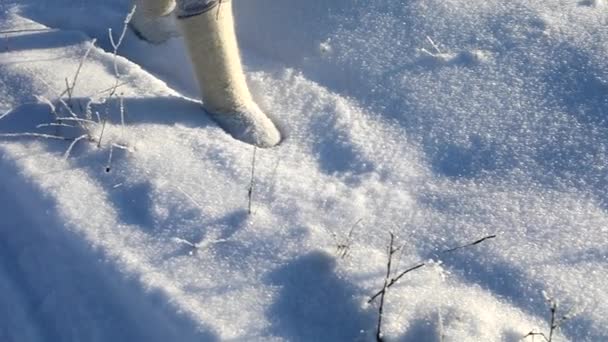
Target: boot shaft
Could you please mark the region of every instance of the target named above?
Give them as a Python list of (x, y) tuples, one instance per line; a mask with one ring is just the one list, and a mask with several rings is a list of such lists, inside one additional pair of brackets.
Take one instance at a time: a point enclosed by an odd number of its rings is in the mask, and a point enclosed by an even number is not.
[[(246, 82), (243, 71), (234, 28), (234, 21), (231, 1), (224, 0), (220, 1), (214, 1), (204, 7), (179, 7), (184, 4), (178, 4), (178, 19), (196, 74), (205, 108), (213, 113), (230, 113), (252, 101)], [(185, 8), (191, 12), (184, 12)]]

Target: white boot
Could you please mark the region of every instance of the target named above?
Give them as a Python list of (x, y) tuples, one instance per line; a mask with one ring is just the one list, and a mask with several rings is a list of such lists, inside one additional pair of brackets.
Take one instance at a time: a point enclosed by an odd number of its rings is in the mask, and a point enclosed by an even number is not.
[(196, 74), (202, 94), (203, 105), (206, 111), (216, 120), (221, 127), (237, 139), (261, 147), (269, 147), (277, 145), (281, 139), (281, 135), (275, 125), (261, 110), (253, 100), (246, 83), (241, 63), (235, 32), (231, 1), (227, 0), (178, 0), (177, 16)]
[(172, 13), (175, 7), (175, 0), (133, 0), (131, 4), (136, 6), (136, 10), (133, 17), (129, 23), (134, 32), (143, 39), (154, 44), (159, 44), (173, 37), (179, 36), (180, 33)]

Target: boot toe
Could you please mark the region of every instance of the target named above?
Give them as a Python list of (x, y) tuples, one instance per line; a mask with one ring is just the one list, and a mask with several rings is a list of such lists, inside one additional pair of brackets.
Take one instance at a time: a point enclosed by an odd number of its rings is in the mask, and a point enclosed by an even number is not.
[(206, 110), (210, 115), (219, 125), (222, 128), (236, 139), (262, 148), (268, 148), (278, 145), (281, 141), (281, 134), (274, 124), (262, 111), (255, 103), (251, 103), (240, 107), (233, 111), (226, 113), (219, 113)]

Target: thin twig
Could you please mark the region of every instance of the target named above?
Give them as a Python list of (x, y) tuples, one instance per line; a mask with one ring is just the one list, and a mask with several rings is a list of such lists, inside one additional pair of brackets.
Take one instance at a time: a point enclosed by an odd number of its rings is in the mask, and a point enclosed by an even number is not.
[(557, 302), (553, 301), (550, 309), (551, 313), (550, 331), (549, 334), (549, 342), (552, 342), (553, 335), (558, 326), (556, 322)]
[[(411, 272), (426, 266), (426, 263), (421, 262), (411, 267), (402, 272), (397, 276), (395, 278), (391, 279), (387, 286), (389, 288), (396, 284), (402, 277)], [(471, 243), (461, 246), (442, 251), (438, 254), (444, 254), (453, 252), (463, 248), (466, 248), (477, 245), (485, 241), (492, 239), (496, 237), (496, 235), (491, 235), (480, 239), (479, 239)], [(385, 289), (383, 289), (374, 294), (368, 301), (369, 304), (376, 298), (384, 293)]]
[(102, 124), (102, 129), (98, 140), (98, 144), (97, 147), (100, 148), (101, 146), (102, 140), (105, 130), (107, 120), (105, 117)]
[[(72, 79), (72, 80), (71, 84), (67, 82), (67, 78), (66, 77), (66, 82), (67, 86), (65, 91), (67, 91), (69, 98), (70, 102), (76, 86), (78, 78), (80, 74), (82, 68), (90, 53), (95, 46), (95, 44), (97, 40), (93, 39), (85, 53), (81, 59), (76, 71)], [(64, 93), (63, 93), (59, 96), (61, 97)]]
[(442, 53), (438, 46), (430, 37), (431, 36), (426, 36), (427, 40), (436, 51), (438, 54), (442, 54)]
[(111, 92), (116, 89), (120, 87), (124, 86), (128, 84), (128, 82), (124, 81), (126, 82), (119, 83), (118, 85), (114, 85), (108, 88), (101, 90), (100, 90), (93, 94), (94, 95), (99, 95), (106, 92)]
[(189, 194), (180, 187), (176, 185), (176, 189), (182, 193), (189, 200), (196, 206), (200, 209), (203, 209), (203, 206), (199, 203)]
[(361, 218), (357, 220), (352, 226), (347, 237), (349, 241), (351, 240), (355, 229), (363, 220), (363, 218)]
[[(390, 280), (390, 281), (386, 287), (387, 288), (389, 288), (399, 281), (402, 277), (409, 273), (425, 266), (426, 266), (426, 263), (421, 263), (409, 268), (402, 272), (396, 277)], [(376, 298), (381, 295), (385, 292), (385, 291), (384, 287), (383, 289), (379, 291), (375, 294), (368, 300), (368, 304), (372, 302)]]
[(89, 130), (85, 125), (83, 120), (87, 120), (79, 118), (77, 114), (72, 110), (71, 106), (66, 103), (61, 97), (58, 97), (58, 100), (63, 107), (67, 110), (71, 117), (72, 118), (61, 117), (55, 118), (59, 121), (64, 120), (75, 121), (79, 126), (82, 130), (88, 134), (90, 139), (90, 134)]
[(61, 105), (67, 110), (71, 117), (76, 118), (78, 118), (78, 116), (69, 105), (67, 102), (60, 97), (59, 96), (58, 100)]
[(107, 164), (105, 169), (106, 173), (109, 173), (111, 171), (112, 165), (111, 167), (112, 162), (113, 152), (113, 145), (111, 145), (109, 150), (109, 154)]
[(121, 138), (124, 139), (125, 133), (125, 112), (124, 99), (121, 95), (119, 98), (119, 108), (121, 124)]
[(182, 238), (176, 237), (171, 238), (176, 242), (187, 245), (188, 246), (193, 248), (197, 248), (196, 244), (188, 240)]
[(0, 116), (0, 120), (4, 119), (6, 117), (14, 111), (11, 109), (7, 111), (1, 115)]
[(45, 124), (40, 124), (36, 126), (36, 128), (53, 127), (63, 127), (76, 128), (76, 126), (68, 125), (69, 124), (57, 123), (47, 123)]
[(456, 251), (462, 249), (474, 246), (483, 242), (487, 240), (493, 239), (497, 237), (497, 235), (490, 235), (485, 237), (484, 237), (471, 243), (453, 248), (439, 252), (442, 253), (448, 253)]
[(129, 152), (133, 152), (133, 150), (127, 146), (118, 143), (114, 143), (111, 145), (115, 148), (121, 149)]
[(544, 333), (540, 332), (541, 333), (534, 332), (532, 331), (523, 337), (522, 339), (526, 339), (528, 337), (532, 337), (533, 341), (535, 336), (540, 336), (547, 342), (551, 342), (546, 336)]
[(73, 110), (73, 106), (72, 99), (77, 82), (79, 76), (81, 72), (83, 66), (89, 55), (96, 43), (96, 39), (93, 39), (84, 54), (80, 61), (76, 71), (72, 79), (71, 84), (66, 76), (65, 83), (66, 87), (64, 91), (59, 94), (59, 98), (63, 97), (67, 92), (68, 98), (67, 102), (71, 110)]
[(381, 295), (380, 302), (378, 310), (378, 317), (376, 339), (377, 342), (382, 342), (382, 322), (386, 291), (387, 290), (391, 275), (391, 268), (393, 256), (396, 251), (394, 248), (394, 235), (391, 231), (390, 236), (390, 241), (388, 249), (387, 258), (388, 258), (387, 265), (387, 270)]
[(79, 141), (84, 139), (88, 137), (88, 135), (86, 134), (78, 137), (72, 141), (68, 148), (65, 152), (63, 157), (66, 161), (68, 159), (71, 152), (74, 147)]
[(551, 316), (550, 319), (548, 336), (541, 332), (536, 332), (532, 331), (523, 337), (522, 336), (522, 340), (530, 336), (534, 339), (535, 336), (541, 336), (547, 342), (552, 342), (556, 332), (564, 322), (572, 318), (572, 317), (577, 314), (573, 313), (574, 308), (569, 309), (568, 312), (558, 317), (558, 302), (554, 298), (550, 297), (543, 291), (546, 301), (549, 303)]
[(352, 237), (354, 232), (356, 228), (363, 220), (363, 218), (360, 218), (352, 225), (346, 238), (346, 241), (342, 243), (339, 242), (335, 233), (332, 233), (337, 245), (337, 254), (343, 259), (347, 257), (349, 253), (352, 242)]
[(59, 140), (70, 141), (74, 139), (72, 138), (68, 138), (55, 135), (44, 134), (38, 133), (25, 132), (23, 133), (0, 133), (0, 137), (9, 138), (11, 138), (16, 137), (14, 138), (23, 137), (35, 137), (48, 139)]
[(257, 148), (258, 147), (254, 146), (253, 151), (253, 153), (251, 165), (251, 174), (250, 183), (248, 189), (248, 214), (251, 215), (252, 213), (252, 207), (253, 195), (255, 184), (255, 174), (256, 156)]
[(71, 107), (72, 105), (71, 101), (72, 99), (72, 93), (70, 85), (67, 77), (65, 77), (64, 80), (66, 88), (65, 89), (60, 95), (61, 96), (63, 96), (66, 92), (68, 96), (68, 100), (67, 102)]
[(76, 117), (58, 117), (57, 120), (60, 121), (68, 121), (84, 123), (96, 124), (98, 123), (92, 120)]
[(89, 120), (93, 121), (92, 108), (92, 100), (89, 98), (86, 103), (84, 110), (85, 118)]
[(121, 95), (119, 98), (120, 114), (121, 124), (124, 130), (125, 122), (125, 116), (124, 99)]
[(38, 95), (36, 98), (39, 102), (45, 103), (50, 109), (51, 113), (55, 116), (56, 121), (59, 116), (56, 109), (55, 105), (47, 98), (43, 96)]
[(229, 241), (226, 239), (214, 239), (206, 238), (196, 243), (192, 242), (188, 240), (177, 237), (173, 237), (172, 240), (178, 243), (186, 245), (190, 248), (188, 255), (193, 256), (197, 254), (199, 250), (201, 250), (215, 244)]
[(21, 33), (32, 32), (36, 32), (55, 31), (52, 29), (48, 28), (45, 28), (41, 29), (24, 29), (10, 30), (0, 31), (0, 34), (6, 34)]
[(441, 313), (441, 310), (439, 310), (437, 314), (437, 332), (439, 336), (439, 342), (444, 342), (445, 338), (444, 330), (443, 317)]
[(120, 79), (120, 75), (118, 70), (117, 57), (119, 48), (122, 43), (128, 29), (128, 25), (132, 19), (137, 7), (134, 5), (131, 10), (127, 15), (124, 20), (122, 30), (117, 42), (114, 39), (111, 27), (108, 29), (108, 33), (111, 44), (113, 48), (113, 63), (115, 78), (115, 83), (109, 95), (110, 97), (114, 95), (119, 84)]

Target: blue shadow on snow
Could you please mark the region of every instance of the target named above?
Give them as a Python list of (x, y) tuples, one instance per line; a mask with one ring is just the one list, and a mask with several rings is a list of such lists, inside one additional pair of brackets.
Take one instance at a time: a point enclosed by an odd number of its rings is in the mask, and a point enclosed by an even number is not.
[(4, 284), (0, 299), (0, 321), (11, 324), (0, 324), (0, 340), (5, 341), (153, 341), (218, 341), (217, 337), (202, 324), (179, 311), (165, 294), (148, 288), (139, 282), (137, 275), (126, 274), (102, 253), (91, 248), (88, 242), (65, 226), (55, 202), (43, 194), (40, 189), (29, 180), (21, 176), (18, 167), (0, 155), (0, 184), (0, 201), (2, 205), (3, 218), (0, 222), (0, 283)]
[(365, 333), (374, 329), (375, 317), (371, 312), (365, 312), (362, 308), (362, 304), (357, 299), (360, 295), (355, 287), (339, 277), (335, 272), (335, 259), (321, 252), (314, 252), (293, 260), (283, 267), (273, 272), (269, 277), (270, 284), (281, 287), (280, 295), (276, 302), (269, 308), (268, 316), (272, 318), (272, 333), (281, 336), (290, 341), (353, 341), (362, 339)]

